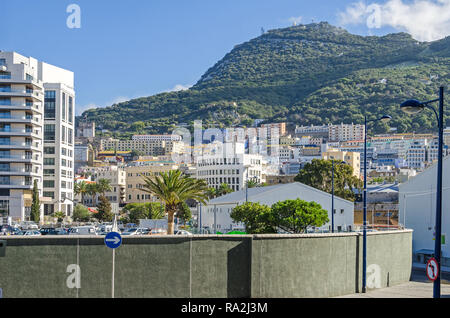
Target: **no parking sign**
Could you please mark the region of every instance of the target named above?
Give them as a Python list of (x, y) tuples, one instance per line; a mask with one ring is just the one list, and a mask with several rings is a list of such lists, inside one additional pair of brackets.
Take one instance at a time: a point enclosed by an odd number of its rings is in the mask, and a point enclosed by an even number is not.
[(427, 261), (426, 272), (427, 276), (430, 280), (434, 281), (437, 279), (439, 272), (438, 264), (435, 258), (430, 258), (428, 262)]

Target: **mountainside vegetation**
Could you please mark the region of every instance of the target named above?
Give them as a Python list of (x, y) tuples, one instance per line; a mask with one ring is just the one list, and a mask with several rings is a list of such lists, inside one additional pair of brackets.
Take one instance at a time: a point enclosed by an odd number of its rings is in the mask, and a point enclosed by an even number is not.
[[(286, 121), (294, 125), (304, 125), (334, 123), (362, 123), (365, 114), (371, 119), (388, 113), (393, 119), (389, 125), (397, 128), (399, 132), (426, 132), (436, 128), (433, 116), (425, 112), (414, 117), (406, 116), (399, 111), (399, 104), (406, 98), (429, 99), (437, 98), (439, 85), (449, 86), (450, 74), (450, 37), (432, 42), (418, 42), (406, 33), (389, 34), (385, 36), (364, 36), (354, 35), (341, 28), (335, 27), (325, 22), (321, 22), (269, 31), (258, 37), (237, 46), (206, 72), (193, 87), (187, 90), (160, 94), (135, 99), (103, 108), (92, 109), (85, 112), (77, 119), (95, 121), (99, 128), (109, 130), (111, 136), (127, 137), (136, 133), (159, 133), (170, 132), (178, 124), (192, 125), (193, 120), (202, 119), (205, 126), (228, 127), (237, 125), (248, 126), (256, 119), (262, 118), (268, 121)], [(374, 132), (384, 132), (389, 129), (386, 125), (379, 123), (374, 126)], [(450, 108), (447, 106), (447, 124), (450, 124)]]

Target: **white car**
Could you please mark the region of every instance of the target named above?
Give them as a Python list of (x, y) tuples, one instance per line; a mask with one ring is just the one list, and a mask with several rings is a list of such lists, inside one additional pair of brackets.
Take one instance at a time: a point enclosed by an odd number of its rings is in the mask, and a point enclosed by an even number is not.
[(179, 230), (174, 233), (176, 235), (194, 235), (190, 232), (185, 230)]
[(20, 223), (20, 228), (23, 230), (38, 230), (38, 226), (35, 222), (31, 221), (24, 221)]
[(28, 230), (24, 232), (23, 235), (26, 236), (40, 236), (42, 235), (39, 231), (35, 230)]
[(131, 228), (121, 234), (122, 235), (147, 235), (150, 231), (148, 229), (142, 228)]

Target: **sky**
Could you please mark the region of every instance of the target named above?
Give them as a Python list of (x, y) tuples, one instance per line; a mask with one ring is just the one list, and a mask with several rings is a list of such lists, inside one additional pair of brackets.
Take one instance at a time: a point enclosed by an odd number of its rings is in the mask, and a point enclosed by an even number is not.
[(394, 32), (407, 32), (420, 41), (431, 41), (450, 35), (450, 0), (377, 0), (373, 1), (345, 0), (170, 0), (129, 0), (125, 1), (107, 0), (16, 0), (2, 2), (1, 9), (3, 13), (0, 22), (0, 50), (17, 52), (75, 72), (76, 115), (89, 108), (107, 106), (136, 97), (148, 96), (162, 92), (185, 89), (195, 84), (204, 72), (222, 58), (236, 45), (261, 35), (261, 28), (267, 30), (288, 27), (294, 23), (301, 24), (324, 21), (343, 27), (352, 33), (363, 35), (382, 35)]

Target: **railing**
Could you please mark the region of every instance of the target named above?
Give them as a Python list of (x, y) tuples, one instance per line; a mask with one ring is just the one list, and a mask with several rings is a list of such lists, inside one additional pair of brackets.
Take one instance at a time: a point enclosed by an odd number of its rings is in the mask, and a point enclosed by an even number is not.
[(32, 186), (32, 184), (31, 182), (19, 181), (12, 181), (6, 182), (0, 181), (0, 186)]
[(29, 130), (23, 129), (8, 129), (2, 128), (4, 129), (0, 129), (0, 133), (29, 133), (37, 135), (39, 134), (38, 131)]
[(39, 120), (39, 118), (38, 117), (28, 116), (0, 116), (0, 120), (3, 119), (20, 120), (32, 120), (38, 122)]
[(39, 148), (39, 144), (37, 143), (34, 144), (25, 142), (10, 142), (8, 143), (0, 143), (0, 146), (11, 146), (28, 147), (32, 147)]
[[(0, 169), (0, 174), (1, 172), (12, 173), (16, 173), (14, 172), (21, 173), (33, 173), (32, 169), (20, 168), (10, 168), (8, 169), (3, 169), (5, 170)], [(35, 173), (37, 173), (36, 171)]]
[(32, 156), (26, 155), (0, 155), (0, 159), (5, 159), (12, 160), (16, 159), (21, 160), (40, 160), (39, 159), (35, 157), (34, 159), (33, 158)]
[(0, 79), (11, 79), (11, 75), (0, 75)]

